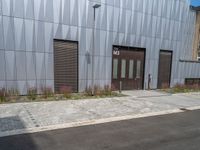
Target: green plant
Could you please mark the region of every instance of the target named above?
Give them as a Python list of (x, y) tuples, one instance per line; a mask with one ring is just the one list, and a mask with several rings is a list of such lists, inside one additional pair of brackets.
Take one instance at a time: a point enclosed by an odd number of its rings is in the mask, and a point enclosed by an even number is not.
[(5, 88), (1, 88), (3, 89), (0, 89), (0, 102), (5, 102), (8, 96), (7, 92)]
[(72, 88), (69, 86), (61, 86), (60, 89), (60, 94), (63, 94), (65, 98), (69, 99), (70, 98), (72, 97)]
[(20, 95), (20, 93), (18, 89), (12, 88), (8, 90), (7, 89), (8, 96), (14, 98), (12, 97), (18, 98)]
[(37, 96), (37, 88), (33, 87), (31, 88), (29, 88), (27, 92), (27, 95), (28, 99), (32, 100), (36, 100)]
[(7, 98), (8, 96), (7, 101), (12, 102), (14, 102), (20, 98), (20, 93), (18, 89), (14, 88), (11, 88), (7, 90), (7, 96), (8, 94)]
[(89, 87), (85, 89), (85, 93), (84, 91), (85, 96), (97, 96), (101, 97), (106, 96), (112, 96), (113, 95), (113, 91), (116, 91), (116, 89), (114, 85), (109, 86), (111, 85), (105, 85), (104, 88), (99, 87), (101, 86), (95, 85), (94, 88), (94, 92), (92, 92), (92, 87)]
[(46, 99), (50, 97), (53, 97), (54, 95), (53, 91), (51, 87), (42, 87), (41, 89), (41, 93), (44, 99), (45, 98)]
[(9, 96), (14, 96), (18, 97), (20, 94), (19, 90), (14, 88), (12, 88), (7, 91), (7, 92)]
[(85, 96), (102, 96), (103, 95), (103, 91), (101, 87), (97, 85), (96, 86), (95, 84), (94, 89), (93, 91), (92, 87), (90, 87), (86, 88), (84, 94), (85, 92)]
[(188, 87), (195, 91), (199, 91), (200, 89), (200, 85), (198, 84), (194, 84)]
[(197, 84), (190, 85), (180, 84), (176, 84), (171, 90), (172, 93), (184, 93), (196, 91), (200, 91), (200, 86)]
[(85, 89), (84, 94), (86, 96), (92, 96), (92, 87), (89, 87)]
[(94, 95), (92, 96), (103, 96), (104, 92), (102, 88), (100, 86), (96, 85), (94, 87)]
[(103, 94), (106, 96), (111, 96), (112, 94), (112, 87), (108, 86), (110, 85), (105, 85), (103, 90)]
[(173, 92), (173, 93), (177, 93), (184, 92), (186, 88), (186, 86), (182, 84), (177, 84), (172, 88)]

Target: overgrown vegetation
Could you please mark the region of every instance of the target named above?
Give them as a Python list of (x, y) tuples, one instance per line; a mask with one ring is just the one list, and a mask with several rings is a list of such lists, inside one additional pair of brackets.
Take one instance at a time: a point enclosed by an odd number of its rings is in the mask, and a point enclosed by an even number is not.
[(41, 93), (42, 97), (46, 99), (54, 96), (54, 93), (52, 88), (50, 87), (42, 87), (41, 89)]
[(7, 91), (7, 92), (9, 96), (11, 96), (18, 97), (20, 94), (18, 89), (12, 88)]
[(92, 89), (92, 87), (89, 87), (85, 89), (84, 94), (86, 96), (93, 96)]
[(164, 89), (163, 91), (171, 93), (181, 93), (196, 92), (200, 92), (200, 85), (196, 84), (192, 85), (178, 84), (177, 84), (172, 88), (168, 89)]
[(92, 87), (88, 87), (84, 92), (80, 93), (73, 93), (73, 91), (72, 87), (63, 85), (63, 86), (60, 87), (59, 91), (60, 92), (55, 94), (52, 87), (41, 87), (39, 90), (35, 87), (28, 88), (26, 96), (21, 96), (19, 91), (15, 89), (11, 89), (7, 90), (4, 88), (0, 89), (0, 103), (11, 102), (21, 102), (38, 101), (42, 101), (63, 100), (69, 100), (88, 99), (100, 98), (111, 97), (120, 97), (125, 95), (123, 95), (113, 91), (117, 90), (112, 86), (107, 85), (103, 87), (96, 85), (94, 87), (94, 91), (93, 93)]
[(31, 88), (29, 88), (27, 92), (27, 96), (29, 100), (36, 100), (37, 96), (37, 88), (33, 87)]
[(60, 89), (60, 94), (63, 94), (64, 97), (68, 99), (72, 97), (72, 88), (69, 86), (62, 86)]
[(3, 89), (0, 89), (0, 102), (6, 102), (6, 100), (8, 96), (8, 95), (5, 88), (1, 88)]
[(113, 85), (109, 86), (110, 85), (105, 85), (103, 88), (97, 85), (94, 86), (94, 90), (92, 93), (92, 87), (86, 88), (85, 93), (84, 91), (86, 97), (87, 96), (91, 96), (96, 97), (94, 96), (99, 97), (112, 96), (116, 95), (116, 93), (112, 91), (115, 91), (115, 89)]

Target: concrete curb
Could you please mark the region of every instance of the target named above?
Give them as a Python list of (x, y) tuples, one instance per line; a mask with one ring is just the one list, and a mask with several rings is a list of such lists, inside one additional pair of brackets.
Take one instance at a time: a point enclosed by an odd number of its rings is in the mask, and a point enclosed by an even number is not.
[(179, 96), (192, 95), (200, 95), (200, 92), (190, 92), (188, 93), (179, 93), (171, 94), (175, 96)]
[(200, 106), (193, 106), (195, 107), (190, 107), (186, 109), (193, 111), (191, 110), (199, 110), (200, 108)]
[[(3, 137), (16, 135), (32, 133), (36, 133), (38, 132), (54, 130), (61, 129), (76, 127), (92, 125), (99, 124), (107, 123), (112, 122), (122, 121), (139, 118), (143, 118), (152, 116), (156, 116), (170, 114), (184, 112), (184, 111), (179, 109), (175, 109), (173, 110), (169, 110), (165, 111), (155, 112), (143, 114), (131, 115), (115, 117), (102, 119), (92, 120), (88, 120), (75, 122), (62, 124), (48, 126), (42, 127), (31, 128), (25, 129), (16, 130), (3, 132), (0, 132), (0, 137)], [(199, 107), (190, 108), (194, 110), (197, 108), (200, 109), (200, 105)], [(189, 107), (188, 109), (190, 110)]]
[(164, 95), (159, 95), (145, 96), (137, 96), (134, 98), (147, 98), (160, 97), (168, 96), (172, 96), (172, 94), (162, 94)]

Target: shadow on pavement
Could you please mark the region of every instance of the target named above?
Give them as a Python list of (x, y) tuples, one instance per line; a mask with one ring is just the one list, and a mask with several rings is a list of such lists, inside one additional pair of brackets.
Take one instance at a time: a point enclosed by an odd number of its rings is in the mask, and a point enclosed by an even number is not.
[[(17, 136), (12, 136), (12, 138), (8, 137), (1, 137), (0, 140), (0, 150), (37, 150), (37, 147), (34, 141), (31, 137), (32, 136), (26, 135), (26, 138), (20, 138)], [(15, 116), (10, 117), (0, 118), (0, 132), (12, 131), (15, 130), (24, 129), (26, 128), (23, 122), (20, 118), (21, 117)]]

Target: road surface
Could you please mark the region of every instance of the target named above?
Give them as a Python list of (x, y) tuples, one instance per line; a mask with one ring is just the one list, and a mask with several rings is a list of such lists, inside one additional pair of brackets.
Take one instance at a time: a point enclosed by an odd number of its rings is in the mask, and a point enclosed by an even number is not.
[(124, 121), (115, 122), (103, 124), (79, 127), (52, 131), (43, 132), (31, 134), (20, 135), (0, 138), (0, 150), (200, 150), (200, 110), (195, 111), (189, 111), (182, 113), (173, 114), (143, 118)]

